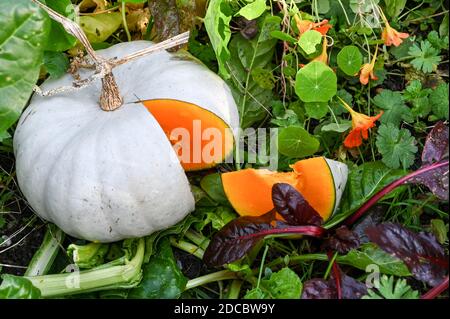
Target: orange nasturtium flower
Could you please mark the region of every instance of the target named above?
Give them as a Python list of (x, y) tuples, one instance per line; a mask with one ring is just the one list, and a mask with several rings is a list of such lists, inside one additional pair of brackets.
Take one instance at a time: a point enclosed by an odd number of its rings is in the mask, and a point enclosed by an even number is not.
[(318, 61), (323, 62), (323, 63), (328, 65), (328, 56), (327, 51), (328, 41), (326, 36), (324, 36), (323, 43), (322, 53), (311, 61)]
[(296, 14), (294, 17), (300, 35), (301, 35), (307, 31), (311, 30), (315, 30), (319, 32), (323, 35), (326, 35), (329, 29), (333, 28), (332, 27), (328, 22), (329, 21), (325, 19), (320, 22), (316, 23), (312, 21), (308, 20), (303, 20)]
[(344, 142), (344, 146), (348, 148), (354, 148), (362, 145), (363, 139), (368, 140), (368, 130), (375, 126), (375, 122), (380, 118), (383, 112), (373, 117), (368, 116), (364, 114), (359, 113), (355, 111), (344, 101), (339, 97), (338, 98), (346, 109), (348, 110), (352, 117), (352, 129), (345, 139)]
[(398, 32), (398, 31), (391, 27), (387, 20), (386, 16), (384, 14), (380, 8), (381, 17), (385, 25), (385, 27), (382, 32), (382, 36), (381, 36), (384, 41), (385, 45), (389, 46), (393, 45), (397, 47), (404, 41), (401, 39), (405, 39), (409, 37), (409, 34), (407, 33)]
[(363, 65), (360, 70), (360, 83), (364, 85), (367, 85), (369, 81), (369, 76), (371, 80), (376, 80), (379, 78), (375, 76), (374, 72), (374, 68), (377, 56), (378, 48), (378, 46), (377, 46), (371, 62)]

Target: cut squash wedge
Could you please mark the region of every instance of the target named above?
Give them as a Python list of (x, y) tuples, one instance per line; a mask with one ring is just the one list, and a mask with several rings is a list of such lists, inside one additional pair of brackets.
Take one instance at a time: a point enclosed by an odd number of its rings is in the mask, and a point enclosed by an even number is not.
[(253, 216), (258, 216), (268, 212), (273, 208), (272, 198), (271, 194), (273, 185), (277, 183), (286, 183), (291, 185), (297, 189), (314, 209), (326, 220), (336, 211), (346, 184), (348, 172), (347, 166), (342, 163), (322, 157), (317, 157), (299, 161), (292, 165), (293, 172), (275, 172), (265, 169), (246, 169), (222, 174), (222, 182), (226, 196), (236, 211), (242, 216), (248, 215)]

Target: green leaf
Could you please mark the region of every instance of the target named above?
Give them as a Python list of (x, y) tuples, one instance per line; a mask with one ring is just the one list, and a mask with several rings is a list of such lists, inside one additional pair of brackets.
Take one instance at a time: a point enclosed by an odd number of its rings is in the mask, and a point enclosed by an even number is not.
[[(49, 37), (50, 41), (48, 41), (44, 49), (44, 50), (49, 51), (53, 51), (60, 52), (65, 51), (73, 47), (77, 43), (77, 39), (66, 31), (62, 25), (62, 24), (52, 19), (51, 20), (51, 25)], [(64, 16), (72, 20), (76, 18), (75, 8), (70, 0), (39, 0), (52, 9)]]
[(266, 0), (252, 0), (254, 1), (246, 5), (239, 10), (237, 14), (238, 15), (242, 16), (248, 20), (253, 20), (261, 16), (266, 10)]
[(337, 91), (336, 96), (332, 98), (330, 102), (330, 106), (332, 110), (335, 115), (340, 115), (344, 113), (348, 113), (348, 112), (343, 106), (339, 99), (335, 97), (339, 97), (345, 101), (348, 105), (352, 105), (353, 103), (353, 96), (344, 89), (341, 89)]
[(379, 128), (376, 143), (378, 150), (382, 156), (382, 161), (389, 167), (396, 169), (402, 167), (405, 169), (409, 168), (414, 162), (415, 154), (418, 150), (415, 139), (407, 129), (399, 129), (391, 123), (387, 124), (382, 124)]
[(356, 46), (346, 46), (338, 53), (337, 58), (337, 63), (340, 69), (346, 74), (350, 76), (353, 76), (358, 73), (362, 65), (363, 59), (362, 54)]
[(224, 191), (222, 184), (221, 175), (218, 173), (215, 173), (207, 175), (201, 179), (200, 184), (201, 188), (206, 192), (208, 196), (218, 203), (225, 205), (229, 205), (229, 203)]
[(301, 281), (298, 275), (287, 266), (279, 271), (271, 274), (269, 278), (261, 280), (260, 287), (255, 288), (247, 292), (243, 299), (299, 299), (300, 297), (303, 286)]
[(34, 286), (28, 279), (21, 277), (11, 275), (7, 274), (3, 274), (1, 277), (3, 280), (0, 286), (0, 299), (38, 299), (41, 297), (41, 293), (39, 289)]
[(440, 51), (443, 49), (448, 49), (449, 45), (449, 40), (448, 36), (440, 37), (438, 32), (434, 30), (430, 32), (429, 32), (427, 36), (427, 40), (431, 43), (434, 48)]
[(296, 158), (301, 158), (309, 156), (313, 154), (318, 151), (320, 144), (319, 140), (318, 140), (307, 132), (304, 128), (296, 126), (290, 126), (292, 127), (283, 128), (279, 134), (278, 139), (278, 149), (281, 154), (291, 157)]
[(290, 35), (286, 33), (281, 31), (275, 30), (270, 33), (271, 37), (284, 41), (285, 41), (295, 44), (293, 43), (297, 43), (297, 39), (296, 39)]
[(56, 79), (60, 77), (65, 74), (69, 66), (69, 60), (65, 54), (61, 52), (45, 51), (44, 54), (44, 62), (45, 68), (49, 74), (49, 78)]
[(446, 223), (441, 219), (432, 219), (431, 222), (431, 230), (432, 232), (435, 236), (439, 243), (444, 244), (449, 241), (448, 240), (448, 230), (449, 232), (448, 224), (444, 224)]
[(185, 289), (187, 280), (179, 268), (175, 259), (168, 239), (164, 238), (159, 245), (157, 254), (150, 258), (150, 260), (143, 268), (143, 277), (141, 282), (137, 287), (130, 290), (128, 298), (139, 299), (171, 299), (178, 298)]
[(442, 58), (438, 55), (440, 50), (435, 49), (428, 40), (426, 40), (421, 42), (420, 48), (416, 43), (409, 49), (409, 55), (415, 58), (410, 62), (416, 70), (421, 70), (425, 73), (430, 73), (436, 70), (438, 65)]
[(337, 78), (332, 69), (323, 63), (318, 61), (314, 61), (309, 63), (297, 72), (295, 86), (295, 92), (303, 102), (327, 102), (336, 94), (337, 88)]
[(207, 225), (211, 223), (212, 229), (219, 230), (225, 226), (229, 222), (237, 217), (236, 213), (229, 207), (223, 206), (219, 206), (213, 211), (207, 211), (205, 219), (195, 224), (196, 230), (201, 231)]
[(38, 79), (43, 57), (43, 49), (47, 42), (48, 35), (50, 28), (50, 21), (47, 15), (35, 4), (28, 0), (17, 0), (15, 1), (0, 1), (0, 19), (1, 23), (0, 34), (0, 135), (4, 135), (5, 131), (18, 119), (32, 92), (32, 89)]
[(223, 78), (227, 79), (231, 76), (225, 65), (226, 61), (230, 60), (230, 52), (228, 48), (228, 44), (231, 38), (230, 22), (232, 18), (231, 8), (226, 0), (210, 0), (204, 20), (204, 25), (216, 55), (219, 66), (219, 73)]
[(449, 15), (447, 12), (444, 17), (439, 27), (439, 34), (441, 37), (448, 36), (449, 36)]
[(303, 55), (307, 58), (308, 58), (312, 57), (318, 53), (320, 53), (322, 40), (322, 34), (319, 32), (315, 30), (309, 30), (302, 34), (298, 42), (298, 45), (302, 51)]
[(79, 19), (79, 23), (88, 38), (89, 42), (94, 43), (99, 43), (104, 41), (110, 37), (122, 24), (122, 17), (120, 13), (116, 12), (110, 13), (104, 13), (95, 15), (87, 16), (81, 16)]
[(240, 115), (241, 127), (244, 129), (264, 119), (268, 112), (268, 108), (273, 100), (273, 95), (272, 90), (266, 89), (260, 86), (252, 77), (253, 70), (260, 69), (256, 72), (262, 73), (261, 69), (272, 72), (272, 68), (271, 64), (277, 39), (271, 38), (270, 33), (275, 30), (279, 30), (281, 20), (279, 17), (268, 14), (258, 19), (259, 34), (251, 40), (245, 39), (240, 33), (235, 35), (231, 41), (229, 46), (231, 57), (227, 63), (227, 69), (231, 75), (229, 83), (238, 106)]
[[(326, 223), (327, 227), (330, 227), (337, 224), (352, 214), (371, 197), (388, 184), (404, 176), (406, 172), (400, 169), (396, 170), (390, 168), (378, 161), (376, 162), (368, 162), (356, 167), (350, 167), (347, 184), (341, 201), (340, 212), (332, 217), (332, 219)], [(393, 196), (398, 193), (395, 191), (390, 193), (389, 197)]]
[(429, 100), (433, 114), (439, 119), (443, 119), (448, 120), (449, 118), (449, 97), (448, 95), (449, 87), (448, 83), (441, 83), (437, 88), (430, 93)]
[(411, 111), (414, 117), (419, 117), (423, 118), (429, 114), (431, 110), (431, 106), (429, 102), (428, 96), (432, 89), (423, 89), (420, 80), (412, 80), (406, 88), (404, 94), (404, 98), (411, 103), (413, 107)]
[(386, 6), (385, 11), (388, 16), (392, 19), (397, 18), (399, 15), (403, 10), (406, 4), (407, 0), (384, 0)]
[(97, 243), (92, 242), (85, 245), (70, 244), (67, 249), (67, 253), (70, 258), (81, 268), (87, 269), (102, 265), (104, 263), (104, 259), (109, 249), (109, 245), (105, 244)]
[(407, 283), (405, 279), (399, 279), (394, 283), (394, 277), (392, 276), (389, 277), (384, 274), (380, 279), (379, 288), (378, 286), (377, 290), (371, 289), (368, 290), (368, 295), (361, 298), (364, 299), (419, 299), (419, 292), (411, 288)]
[(319, 14), (323, 14), (327, 13), (330, 9), (331, 8), (329, 0), (318, 0), (317, 2), (318, 12)]
[(334, 132), (341, 133), (345, 132), (352, 127), (352, 125), (351, 121), (343, 120), (339, 122), (341, 123), (333, 123), (327, 124), (321, 127), (321, 131), (328, 132)]
[(368, 265), (375, 265), (379, 267), (379, 271), (384, 274), (389, 274), (399, 276), (410, 276), (411, 274), (405, 264), (399, 259), (387, 253), (372, 243), (365, 243), (357, 250), (351, 250), (347, 255), (338, 257), (338, 262), (346, 264), (365, 271)]
[(274, 88), (275, 84), (275, 79), (271, 70), (266, 69), (258, 67), (259, 68), (256, 68), (251, 71), (251, 75), (254, 82), (260, 86), (262, 88), (267, 90), (271, 90)]
[(386, 124), (390, 123), (396, 125), (394, 126), (399, 126), (402, 120), (407, 122), (411, 122), (414, 120), (411, 111), (404, 102), (404, 98), (400, 92), (395, 92), (390, 90), (384, 89), (381, 93), (375, 96), (374, 101), (375, 105), (384, 110), (384, 114), (380, 117), (380, 122)]
[(304, 105), (306, 113), (309, 117), (316, 119), (320, 119), (324, 117), (328, 112), (329, 108), (328, 107), (328, 103), (326, 102), (309, 102)]
[(302, 289), (302, 283), (300, 279), (296, 273), (289, 268), (285, 267), (279, 271), (271, 274), (270, 278), (262, 280), (261, 283), (268, 291), (270, 295), (273, 299), (299, 299)]

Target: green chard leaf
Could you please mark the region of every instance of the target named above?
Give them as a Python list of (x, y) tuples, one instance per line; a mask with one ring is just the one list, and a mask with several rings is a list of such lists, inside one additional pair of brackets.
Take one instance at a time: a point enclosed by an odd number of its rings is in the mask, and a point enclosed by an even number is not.
[(407, 129), (398, 129), (394, 124), (391, 123), (387, 124), (382, 124), (379, 128), (376, 143), (378, 150), (382, 155), (382, 161), (389, 167), (396, 169), (402, 167), (405, 169), (409, 168), (413, 163), (415, 158), (415, 154), (418, 150), (415, 139)]
[(4, 132), (18, 119), (32, 92), (32, 89), (38, 79), (43, 57), (43, 50), (47, 44), (47, 40), (50, 28), (50, 21), (47, 15), (35, 4), (27, 0), (18, 0), (14, 1), (0, 1), (0, 21), (2, 21), (2, 26), (0, 29), (0, 135), (4, 136)]
[(270, 83), (260, 81), (259, 75), (265, 73), (267, 77), (271, 77), (272, 69), (271, 62), (277, 40), (270, 36), (271, 32), (280, 29), (281, 18), (268, 14), (258, 19), (259, 31), (258, 35), (254, 38), (250, 40), (244, 38), (240, 33), (235, 35), (231, 41), (229, 48), (231, 55), (231, 59), (227, 60), (226, 67), (231, 76), (229, 83), (238, 106), (241, 119), (241, 127), (244, 129), (264, 119), (268, 112), (269, 107), (273, 97), (272, 89), (268, 89)]
[(384, 110), (384, 114), (380, 117), (380, 122), (386, 124), (390, 123), (396, 125), (394, 126), (399, 126), (402, 120), (409, 122), (413, 122), (413, 117), (410, 109), (405, 105), (403, 95), (399, 92), (395, 92), (390, 90), (384, 89), (381, 93), (375, 96), (374, 101), (375, 105)]
[(166, 237), (160, 241), (157, 254), (151, 257), (149, 262), (143, 266), (143, 277), (141, 283), (135, 288), (131, 289), (128, 295), (128, 298), (137, 299), (169, 299), (178, 298), (184, 290), (187, 282), (187, 280), (179, 268), (175, 259), (168, 239)]
[(215, 52), (219, 66), (219, 74), (225, 79), (230, 78), (230, 74), (225, 66), (226, 61), (230, 60), (230, 52), (228, 48), (228, 44), (231, 38), (230, 22), (232, 18), (232, 13), (229, 4), (226, 0), (210, 0), (204, 20), (204, 24), (213, 48)]
[(56, 79), (60, 77), (65, 74), (69, 66), (69, 60), (65, 54), (61, 52), (45, 51), (44, 54), (44, 64), (45, 68), (49, 74), (49, 78)]
[(41, 297), (41, 293), (39, 289), (34, 286), (28, 279), (21, 277), (11, 275), (7, 274), (0, 276), (3, 280), (0, 286), (0, 299), (38, 299)]
[(200, 185), (203, 191), (205, 191), (208, 196), (218, 203), (225, 205), (230, 205), (224, 191), (222, 184), (221, 176), (218, 172), (204, 176), (200, 181)]
[[(60, 23), (52, 19), (51, 20), (51, 25), (49, 37), (52, 41), (48, 41), (45, 47), (45, 51), (51, 51), (60, 52), (65, 51), (73, 47), (77, 43), (77, 39), (73, 36), (68, 33)], [(75, 9), (71, 1), (72, 0), (39, 0), (52, 9), (66, 17), (74, 20), (76, 16)]]

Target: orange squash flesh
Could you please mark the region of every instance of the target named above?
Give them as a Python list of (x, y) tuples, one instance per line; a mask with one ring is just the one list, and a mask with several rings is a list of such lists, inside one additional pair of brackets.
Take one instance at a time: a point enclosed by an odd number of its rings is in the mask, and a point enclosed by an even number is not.
[(273, 205), (271, 196), (272, 186), (276, 183), (288, 183), (297, 189), (314, 209), (321, 215), (324, 220), (328, 219), (334, 210), (335, 202), (335, 188), (332, 173), (326, 161), (323, 157), (318, 157), (299, 161), (292, 166), (293, 172), (284, 173), (274, 172), (264, 169), (246, 169), (222, 174), (222, 183), (228, 199), (236, 211), (241, 215), (259, 216), (273, 209)]
[(174, 147), (176, 152), (185, 171), (193, 171), (200, 170), (212, 167), (221, 162), (233, 151), (233, 136), (231, 131), (227, 124), (220, 118), (214, 114), (194, 104), (176, 100), (165, 99), (142, 101), (144, 105), (157, 121)]

